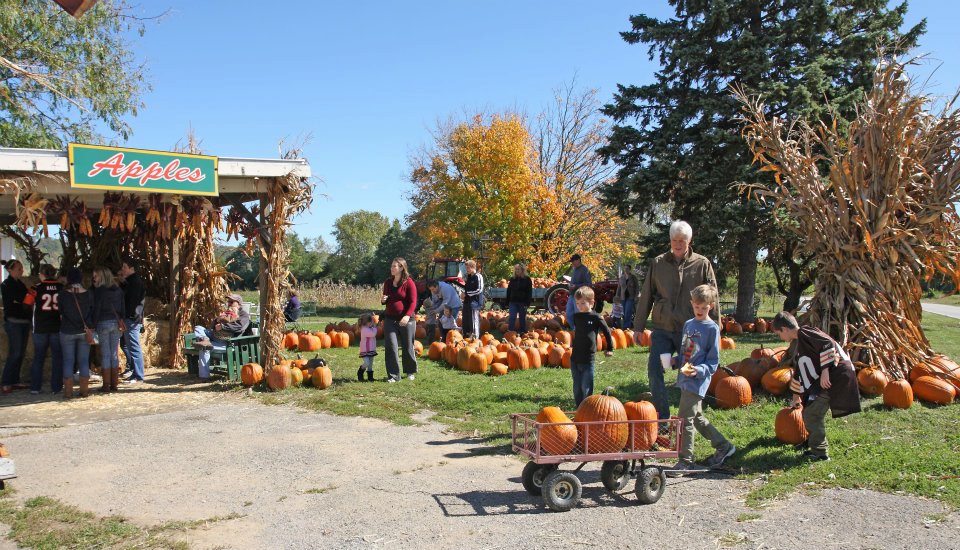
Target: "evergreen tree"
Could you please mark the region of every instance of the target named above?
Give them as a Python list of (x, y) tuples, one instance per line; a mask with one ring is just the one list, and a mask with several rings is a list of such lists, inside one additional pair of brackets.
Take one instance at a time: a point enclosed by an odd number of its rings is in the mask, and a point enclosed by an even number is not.
[[(656, 218), (666, 204), (672, 219), (685, 219), (694, 227), (694, 248), (716, 262), (719, 276), (737, 273), (737, 319), (747, 320), (753, 303), (758, 250), (768, 246), (765, 236), (776, 230), (768, 211), (739, 191), (739, 184), (763, 181), (771, 173), (759, 173), (741, 135), (740, 108), (728, 87), (741, 86), (749, 95), (761, 94), (772, 115), (826, 120), (832, 112), (849, 119), (855, 102), (870, 87), (878, 44), (896, 53), (914, 46), (925, 27), (925, 21), (901, 33), (907, 2), (888, 9), (886, 0), (728, 0), (704, 1), (670, 0), (676, 16), (663, 21), (643, 15), (631, 16), (632, 30), (620, 34), (630, 44), (649, 44), (648, 55), (662, 64), (653, 83), (645, 85), (619, 85), (613, 101), (602, 110), (616, 122), (602, 153), (621, 167), (614, 181), (602, 189), (605, 202), (618, 208), (622, 216), (639, 216), (646, 222), (660, 222), (661, 233), (645, 240), (651, 255), (665, 251), (667, 220)], [(791, 269), (807, 269), (801, 264), (783, 262)]]

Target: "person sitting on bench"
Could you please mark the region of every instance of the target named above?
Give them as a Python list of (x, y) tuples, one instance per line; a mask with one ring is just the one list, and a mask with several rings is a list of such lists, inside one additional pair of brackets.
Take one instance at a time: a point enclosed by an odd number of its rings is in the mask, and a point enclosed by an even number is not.
[(289, 289), (289, 298), (284, 310), (284, 314), (286, 322), (296, 322), (299, 318), (301, 314), (302, 306), (297, 293), (294, 289)]
[(200, 379), (206, 380), (210, 377), (209, 363), (211, 354), (210, 350), (214, 348), (225, 349), (227, 344), (226, 340), (243, 335), (246, 331), (250, 324), (249, 314), (241, 308), (242, 297), (238, 294), (231, 294), (228, 298), (226, 311), (220, 314), (215, 321), (212, 330), (199, 325), (195, 327), (193, 346), (200, 350), (198, 357), (198, 375)]

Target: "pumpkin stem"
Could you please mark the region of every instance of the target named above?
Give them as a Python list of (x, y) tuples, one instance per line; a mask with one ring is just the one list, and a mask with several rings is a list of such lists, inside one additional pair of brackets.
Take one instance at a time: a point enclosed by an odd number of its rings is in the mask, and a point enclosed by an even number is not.
[(614, 387), (612, 386), (608, 386), (603, 390), (602, 394), (608, 396), (610, 396), (612, 391), (614, 390)]
[(735, 376), (735, 375), (734, 371), (727, 366), (723, 366), (719, 368), (724, 371), (729, 375), (731, 376)]

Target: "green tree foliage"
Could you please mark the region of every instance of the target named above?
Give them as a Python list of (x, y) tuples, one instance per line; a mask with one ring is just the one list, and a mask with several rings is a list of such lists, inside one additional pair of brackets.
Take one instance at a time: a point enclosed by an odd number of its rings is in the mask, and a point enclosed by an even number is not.
[(359, 210), (342, 215), (335, 220), (333, 234), (337, 242), (337, 249), (329, 258), (327, 266), (327, 275), (336, 281), (357, 282), (366, 276), (368, 264), (372, 259), (382, 238), (392, 226), (390, 220), (378, 212)]
[(422, 255), (427, 252), (425, 243), (421, 236), (410, 227), (404, 228), (396, 218), (381, 239), (373, 256), (368, 264), (363, 277), (358, 282), (364, 284), (381, 284), (389, 275), (389, 268), (394, 258), (401, 257), (406, 259), (411, 276), (417, 278), (421, 275), (422, 267), (428, 259)]
[(141, 105), (141, 94), (148, 88), (143, 79), (143, 69), (134, 58), (129, 41), (132, 31), (143, 32), (142, 20), (130, 16), (131, 9), (125, 0), (103, 0), (79, 19), (75, 19), (50, 0), (0, 0), (0, 146), (60, 148), (68, 141), (91, 143), (102, 142), (105, 130), (126, 140), (132, 131), (124, 117), (136, 114)]
[(631, 16), (632, 30), (620, 34), (630, 44), (647, 44), (649, 57), (662, 65), (652, 84), (619, 86), (613, 102), (602, 109), (616, 124), (602, 153), (621, 167), (614, 181), (603, 188), (604, 201), (625, 216), (639, 216), (649, 222), (660, 222), (660, 230), (644, 243), (652, 254), (666, 251), (665, 220), (656, 218), (660, 206), (668, 205), (670, 217), (689, 221), (694, 228), (694, 249), (716, 260), (721, 279), (725, 271), (738, 274), (738, 318), (745, 318), (753, 301), (758, 250), (766, 247), (766, 236), (775, 231), (769, 211), (737, 190), (740, 183), (762, 182), (770, 173), (759, 173), (741, 136), (740, 109), (728, 87), (740, 86), (749, 94), (762, 94), (771, 115), (821, 120), (833, 112), (850, 119), (854, 103), (870, 87), (877, 45), (885, 44), (895, 52), (914, 46), (925, 27), (925, 21), (901, 34), (906, 2), (888, 9), (886, 0), (733, 0), (708, 2), (670, 1), (676, 16), (663, 21), (643, 15)]
[[(297, 233), (291, 232), (286, 236), (290, 251), (290, 272), (298, 283), (310, 282), (321, 278), (328, 258), (330, 254), (329, 249), (321, 236), (313, 239), (305, 237), (301, 238)], [(238, 278), (231, 282), (231, 288), (254, 289), (258, 288), (259, 265), (261, 256), (258, 247), (254, 247), (252, 256), (247, 256), (243, 247), (216, 246), (216, 253), (217, 261), (227, 265), (227, 271), (234, 274)]]

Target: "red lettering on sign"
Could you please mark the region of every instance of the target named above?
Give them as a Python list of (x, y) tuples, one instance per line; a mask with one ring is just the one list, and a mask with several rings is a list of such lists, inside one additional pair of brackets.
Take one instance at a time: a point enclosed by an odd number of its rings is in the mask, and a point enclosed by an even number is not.
[(145, 169), (137, 160), (125, 165), (124, 153), (117, 153), (105, 161), (93, 163), (93, 169), (87, 173), (87, 177), (93, 177), (108, 169), (110, 177), (116, 178), (121, 186), (129, 179), (139, 180), (139, 185), (143, 186), (154, 180), (159, 180), (196, 183), (203, 181), (206, 177), (199, 168), (192, 169), (181, 167), (179, 159), (173, 159), (164, 167), (155, 161)]

